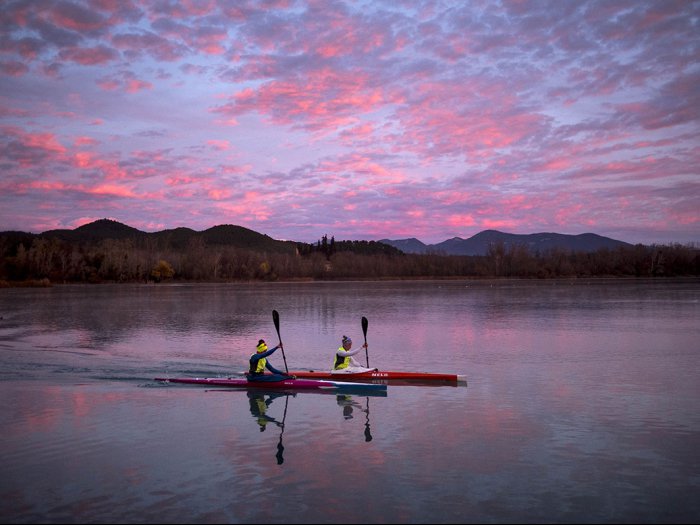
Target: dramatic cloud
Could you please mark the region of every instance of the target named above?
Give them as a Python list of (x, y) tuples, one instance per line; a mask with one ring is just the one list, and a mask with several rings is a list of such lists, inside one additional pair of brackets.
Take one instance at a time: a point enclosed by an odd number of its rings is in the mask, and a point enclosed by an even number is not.
[(342, 240), (417, 237), (429, 244), (491, 228), (516, 233), (551, 231), (575, 234), (589, 231), (634, 243), (700, 242), (700, 2), (690, 0), (548, 2), (383, 1), (366, 2), (297, 0), (217, 2), (7, 0), (0, 15), (0, 230), (40, 231), (77, 226), (105, 216), (147, 231), (184, 226), (202, 230), (221, 223), (239, 224), (276, 238), (314, 242), (325, 234)]

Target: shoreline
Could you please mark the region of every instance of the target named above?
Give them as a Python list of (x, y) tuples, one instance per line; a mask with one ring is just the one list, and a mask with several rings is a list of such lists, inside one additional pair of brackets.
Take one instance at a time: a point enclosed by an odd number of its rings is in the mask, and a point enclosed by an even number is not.
[(385, 277), (381, 278), (371, 277), (334, 278), (330, 279), (302, 278), (267, 280), (262, 279), (242, 280), (180, 280), (172, 279), (158, 282), (154, 281), (111, 281), (89, 282), (85, 281), (77, 282), (52, 282), (48, 278), (24, 281), (8, 281), (0, 280), (0, 289), (17, 288), (46, 288), (70, 286), (131, 286), (135, 285), (161, 287), (191, 285), (280, 284), (334, 283), (371, 282), (383, 283), (400, 282), (448, 282), (493, 283), (522, 282), (535, 283), (573, 283), (631, 282), (652, 282), (656, 283), (685, 281), (692, 282), (700, 282), (700, 276), (693, 275), (675, 276), (622, 276), (606, 275), (608, 276), (532, 277), (436, 277), (432, 276), (420, 277)]

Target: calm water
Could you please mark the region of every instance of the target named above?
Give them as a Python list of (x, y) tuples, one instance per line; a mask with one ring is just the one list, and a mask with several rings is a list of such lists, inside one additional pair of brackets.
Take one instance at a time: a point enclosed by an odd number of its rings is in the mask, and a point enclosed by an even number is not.
[[(62, 287), (0, 290), (0, 466), (0, 523), (273, 522), (277, 523), (386, 522), (630, 522), (698, 522), (700, 513), (700, 281), (691, 281), (303, 283), (299, 284)], [(276, 342), (271, 310), (278, 309), (289, 368), (328, 368), (343, 333), (362, 344), (361, 316), (368, 317), (369, 364), (385, 369), (460, 373), (468, 375), (468, 387), (389, 386), (386, 398), (305, 393), (280, 397), (153, 383), (154, 376), (225, 376), (242, 370), (259, 337)], [(285, 367), (280, 351), (270, 358), (277, 368)]]

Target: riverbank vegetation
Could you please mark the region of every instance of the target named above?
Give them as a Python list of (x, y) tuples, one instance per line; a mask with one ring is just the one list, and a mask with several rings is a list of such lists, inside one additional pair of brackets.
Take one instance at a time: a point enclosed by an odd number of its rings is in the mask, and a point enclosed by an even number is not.
[(541, 253), (533, 253), (523, 246), (507, 246), (495, 243), (484, 256), (460, 256), (437, 254), (406, 254), (388, 245), (372, 241), (329, 241), (325, 237), (316, 244), (290, 243), (291, 249), (270, 250), (204, 242), (200, 238), (178, 245), (139, 241), (133, 238), (72, 241), (58, 238), (0, 234), (0, 281), (4, 286), (29, 285), (45, 286), (50, 283), (152, 282), (175, 281), (190, 282), (369, 279), (475, 278), (500, 278), (653, 277), (700, 276), (700, 249), (682, 245), (638, 245), (587, 252), (574, 252), (556, 249)]

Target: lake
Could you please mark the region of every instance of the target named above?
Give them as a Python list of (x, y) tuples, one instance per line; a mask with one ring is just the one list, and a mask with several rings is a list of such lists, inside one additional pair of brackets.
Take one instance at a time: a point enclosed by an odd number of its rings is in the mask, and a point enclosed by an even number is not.
[[(163, 523), (582, 523), (697, 523), (700, 516), (700, 280), (601, 280), (563, 281), (435, 281), (156, 285), (68, 285), (37, 289), (0, 289), (0, 465), (0, 523)], [(389, 386), (385, 396), (347, 395), (307, 392), (285, 395), (155, 383), (154, 376), (225, 377), (242, 372), (260, 337), (273, 346), (278, 340), (271, 313), (277, 309), (288, 369), (329, 369), (343, 334), (362, 344), (361, 316), (368, 317), (368, 352), (355, 357), (381, 369), (466, 374), (468, 386)], [(276, 368), (285, 369), (279, 350), (269, 359)]]

